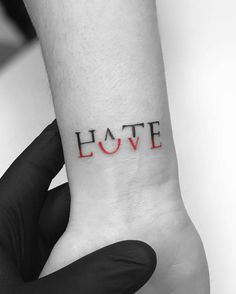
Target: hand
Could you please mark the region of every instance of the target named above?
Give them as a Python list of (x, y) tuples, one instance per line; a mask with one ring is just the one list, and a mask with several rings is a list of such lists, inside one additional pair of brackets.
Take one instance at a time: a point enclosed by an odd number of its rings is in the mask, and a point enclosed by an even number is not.
[(0, 294), (62, 293), (71, 294), (75, 293), (104, 294), (133, 293), (143, 286), (153, 273), (156, 265), (156, 258), (155, 253), (147, 244), (137, 241), (127, 241), (114, 244), (91, 254), (77, 261), (63, 269), (47, 277), (37, 280), (40, 273), (53, 247), (67, 226), (70, 204), (70, 198), (69, 189), (67, 183), (48, 192), (49, 184), (62, 167), (64, 162), (60, 138), (56, 122), (52, 122), (42, 133), (20, 156), (11, 166), (0, 180)]

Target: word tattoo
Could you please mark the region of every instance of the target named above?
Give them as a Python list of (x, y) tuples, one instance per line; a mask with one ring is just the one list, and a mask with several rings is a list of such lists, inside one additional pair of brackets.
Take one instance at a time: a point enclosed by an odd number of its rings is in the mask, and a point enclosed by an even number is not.
[[(77, 139), (79, 151), (79, 158), (88, 158), (94, 156), (94, 148), (96, 147), (104, 154), (110, 156), (116, 154), (120, 150), (122, 143), (127, 142), (131, 149), (131, 150), (136, 151), (138, 150), (140, 143), (140, 136), (137, 136), (138, 129), (142, 129), (145, 130), (147, 124), (149, 126), (148, 131), (150, 135), (150, 149), (152, 150), (161, 148), (162, 144), (160, 140), (161, 135), (160, 130), (160, 122), (158, 121), (147, 123), (142, 123), (126, 125), (123, 125), (121, 131), (130, 130), (132, 134), (126, 138), (122, 140), (121, 138), (116, 138), (110, 128), (107, 128), (103, 141), (98, 141), (97, 143), (96, 136), (96, 130), (88, 130), (88, 134), (91, 139), (90, 141), (82, 141), (82, 137), (81, 132), (76, 132)], [(108, 141), (112, 142), (116, 141), (115, 146), (112, 150), (107, 150), (111, 148), (106, 147)]]

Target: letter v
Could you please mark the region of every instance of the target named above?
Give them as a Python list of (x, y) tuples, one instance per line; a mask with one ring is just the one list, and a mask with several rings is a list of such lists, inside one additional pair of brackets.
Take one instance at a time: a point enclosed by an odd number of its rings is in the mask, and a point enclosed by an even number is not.
[(132, 138), (128, 138), (129, 141), (133, 149), (136, 151), (137, 149), (140, 137), (137, 137), (136, 142), (134, 142)]

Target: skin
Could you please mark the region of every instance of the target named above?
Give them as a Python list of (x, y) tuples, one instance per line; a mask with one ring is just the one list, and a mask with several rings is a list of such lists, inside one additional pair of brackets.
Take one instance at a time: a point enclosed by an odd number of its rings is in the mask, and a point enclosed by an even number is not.
[[(68, 0), (64, 1), (46, 0), (35, 1), (25, 0), (27, 6), (38, 33), (50, 82), (64, 153), (71, 194), (71, 205), (69, 222), (66, 231), (55, 246), (49, 259), (41, 274), (44, 276), (95, 250), (117, 241), (129, 239), (137, 239), (148, 243), (155, 249), (159, 261), (157, 269), (152, 279), (140, 293), (151, 294), (208, 294), (210, 290), (208, 268), (204, 249), (200, 238), (185, 209), (180, 192), (177, 162), (171, 128), (161, 46), (157, 22), (157, 17), (155, 1), (131, 0)], [(140, 142), (137, 150), (132, 150), (131, 146), (127, 144), (130, 130), (121, 131), (123, 125), (149, 122), (160, 121), (160, 132), (161, 148), (151, 148), (148, 127), (139, 130)], [(95, 153), (93, 157), (81, 158), (76, 133), (80, 132), (84, 141), (92, 139), (89, 130), (96, 130), (96, 142), (103, 142), (109, 150), (114, 150), (114, 141), (110, 139), (106, 143), (103, 137), (109, 127), (116, 139), (120, 138), (123, 143), (119, 152), (110, 156), (100, 151), (98, 144), (85, 146), (85, 154)]]
[(147, 244), (136, 241), (128, 241), (117, 243), (93, 253), (75, 262), (63, 269), (45, 278), (37, 280), (38, 276), (48, 257), (54, 245), (65, 229), (68, 221), (70, 198), (68, 183), (49, 191), (48, 190), (51, 181), (61, 168), (64, 162), (60, 138), (57, 126), (55, 122), (44, 130), (40, 136), (20, 155), (3, 176), (0, 180), (0, 293), (5, 294), (38, 294), (43, 293), (76, 294), (80, 293), (99, 294), (113, 293), (117, 294), (126, 293), (133, 293), (145, 284), (152, 274), (156, 265), (156, 259), (155, 252)]

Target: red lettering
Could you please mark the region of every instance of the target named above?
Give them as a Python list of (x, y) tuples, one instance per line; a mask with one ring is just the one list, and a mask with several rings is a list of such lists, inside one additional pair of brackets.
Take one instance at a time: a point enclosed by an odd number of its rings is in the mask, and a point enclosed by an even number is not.
[(137, 149), (140, 138), (139, 136), (136, 140), (136, 141), (135, 143), (131, 137), (129, 138), (128, 139), (133, 149), (136, 151)]
[(154, 138), (152, 141), (152, 148), (150, 149), (158, 149), (162, 147), (162, 143), (161, 143), (158, 145), (156, 145)]
[(116, 149), (113, 151), (107, 151), (104, 147), (102, 142), (99, 142), (98, 144), (103, 153), (107, 154), (108, 155), (112, 155), (118, 152), (119, 149), (121, 145), (121, 139), (116, 140), (118, 141)]
[(95, 130), (90, 130), (89, 133), (91, 134), (92, 140), (87, 142), (82, 142), (81, 139), (81, 134), (80, 132), (76, 132), (78, 143), (80, 158), (86, 158), (91, 157), (93, 156), (93, 152), (89, 153), (91, 154), (85, 155), (84, 155), (82, 150), (82, 146), (89, 144), (91, 144), (95, 143)]
[(93, 157), (93, 152), (92, 152), (88, 155), (84, 155), (82, 151), (82, 149), (79, 150), (80, 156), (80, 158), (86, 158)]

